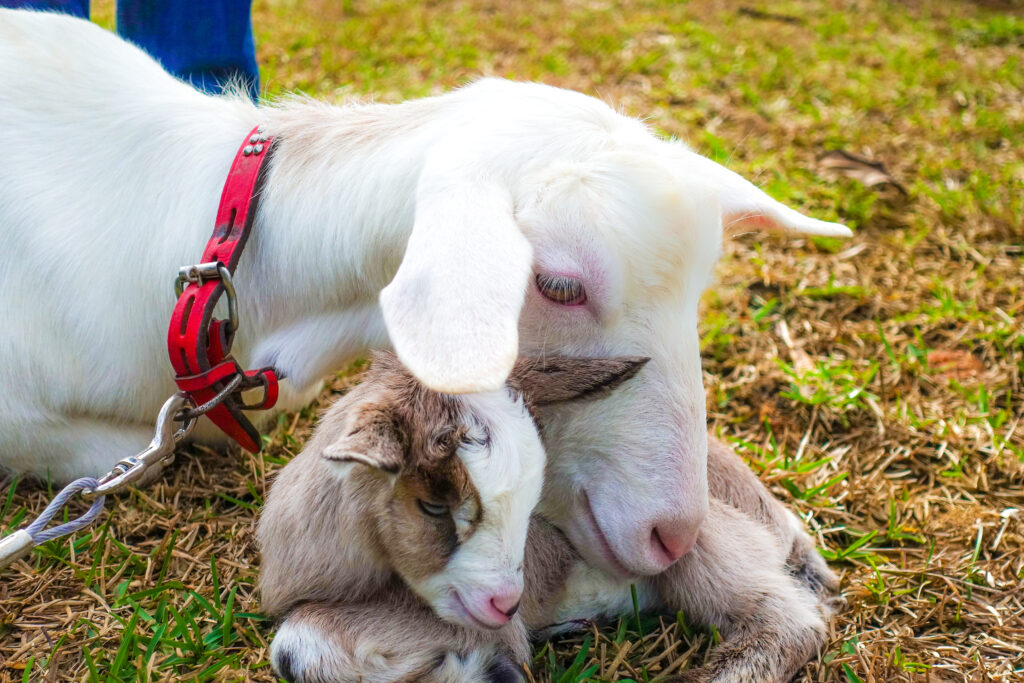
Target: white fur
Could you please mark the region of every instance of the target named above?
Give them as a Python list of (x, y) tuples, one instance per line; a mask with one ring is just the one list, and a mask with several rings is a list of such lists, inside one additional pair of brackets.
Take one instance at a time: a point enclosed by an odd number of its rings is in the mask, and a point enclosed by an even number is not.
[[(678, 539), (691, 538), (707, 510), (705, 415), (696, 325), (697, 302), (719, 252), (722, 223), (816, 234), (847, 234), (846, 228), (814, 221), (779, 205), (745, 181), (588, 96), (551, 87), (489, 79), (443, 96), (395, 105), (332, 106), (300, 100), (257, 108), (243, 99), (209, 97), (170, 77), (147, 55), (88, 22), (61, 16), (4, 10), (0, 12), (0, 120), (5, 123), (4, 160), (0, 167), (0, 287), (4, 302), (0, 352), (0, 467), (63, 479), (100, 473), (147, 443), (154, 414), (174, 388), (165, 348), (165, 330), (172, 303), (170, 280), (180, 266), (196, 262), (211, 232), (223, 180), (241, 139), (258, 122), (280, 138), (253, 232), (236, 277), (243, 315), (234, 354), (246, 368), (273, 363), (287, 375), (279, 406), (294, 409), (316, 394), (320, 377), (368, 348), (393, 342), (402, 360), (431, 387), (456, 392), (499, 387), (516, 354), (650, 355), (653, 361), (614, 399), (550, 410), (552, 499), (543, 506), (581, 549), (601, 547), (584, 511), (588, 499), (615, 558), (597, 554), (589, 559), (633, 574), (661, 571), (667, 562), (652, 543), (652, 528)], [(582, 277), (589, 297), (586, 306), (562, 307), (540, 297), (532, 276), (549, 271)], [(222, 438), (206, 424), (198, 438)]]
[[(633, 615), (636, 610), (674, 615), (681, 611), (691, 626), (715, 626), (724, 640), (711, 649), (703, 665), (684, 673), (681, 679), (714, 683), (744, 683), (750, 681), (784, 683), (816, 653), (825, 639), (837, 577), (823, 564), (817, 569), (807, 566), (807, 553), (821, 559), (805, 531), (791, 526), (793, 518), (750, 472), (739, 483), (714, 481), (707, 523), (702, 527), (696, 548), (658, 576), (624, 581), (576, 559), (559, 531), (539, 519), (532, 525), (526, 559), (527, 588), (521, 612), (508, 626), (526, 627), (534, 641), (573, 631), (590, 630), (595, 623)], [(511, 663), (528, 661), (527, 633), (522, 629), (457, 631), (420, 607), (395, 608), (404, 599), (400, 589), (389, 588), (361, 604), (296, 600), (300, 605), (286, 615), (274, 651), (287, 653), (304, 667), (283, 671), (278, 658), (273, 659), (279, 674), (293, 673), (295, 683), (362, 679), (358, 676), (378, 671), (361, 671), (347, 660), (344, 670), (327, 659), (370, 650), (397, 650), (402, 653), (388, 661), (395, 675), (424, 660), (440, 661), (464, 645), (456, 635), (461, 632), (479, 639), (469, 647), (490, 658), (498, 642), (510, 648)], [(719, 493), (751, 495), (757, 509), (750, 515), (717, 497)], [(307, 665), (314, 665), (318, 676), (309, 676)], [(734, 466), (747, 467), (733, 453)], [(489, 680), (522, 680), (513, 675)], [(329, 649), (311, 640), (331, 641)], [(339, 630), (358, 632), (357, 638), (345, 633), (337, 635)], [(415, 633), (415, 645), (408, 643), (408, 633)], [(631, 584), (637, 589), (634, 603)]]
[[(390, 680), (394, 680), (396, 674), (401, 675), (408, 671), (395, 671), (396, 667), (383, 656), (372, 651), (347, 652), (335, 646), (316, 629), (294, 619), (291, 623), (282, 623), (271, 643), (270, 660), (276, 671), (283, 671), (287, 667), (300, 676), (310, 677), (319, 668), (335, 671), (357, 670), (363, 678), (371, 680), (374, 673), (380, 672)], [(284, 664), (282, 660), (283, 653), (287, 653), (288, 664)]]

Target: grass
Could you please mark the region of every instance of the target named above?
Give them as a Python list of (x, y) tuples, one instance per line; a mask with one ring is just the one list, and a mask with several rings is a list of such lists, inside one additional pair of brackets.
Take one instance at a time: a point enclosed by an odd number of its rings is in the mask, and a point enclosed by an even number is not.
[[(1024, 551), (1024, 341), (1024, 9), (1020, 2), (884, 2), (880, 0), (694, 0), (685, 4), (660, 0), (495, 3), (479, 0), (449, 2), (256, 0), (254, 14), (265, 88), (272, 94), (295, 89), (330, 98), (368, 95), (387, 102), (441, 92), (483, 73), (544, 81), (598, 95), (748, 176), (775, 196), (819, 217), (842, 220), (857, 230), (853, 241), (787, 240), (746, 234), (729, 240), (715, 287), (705, 296), (702, 334), (711, 429), (735, 445), (769, 487), (807, 520), (842, 579), (846, 606), (836, 618), (822, 656), (800, 673), (802, 681), (1011, 681), (1024, 679)], [(161, 482), (113, 501), (102, 525), (45, 547), (0, 579), (0, 681), (273, 681), (266, 659), (273, 626), (258, 614), (252, 521), (263, 500), (267, 478), (301, 448), (309, 434), (316, 406), (280, 417), (261, 456), (188, 448)], [(702, 658), (718, 635), (689, 625), (684, 615), (635, 615), (592, 633), (539, 646), (531, 668), (537, 681), (654, 680)], [(909, 194), (822, 179), (815, 158), (835, 147), (883, 161)], [(46, 486), (12, 481), (0, 494), (2, 527), (19, 525), (46, 504)], [(344, 374), (330, 383), (319, 405), (352, 380)], [(96, 7), (99, 22), (111, 24), (111, 3)]]

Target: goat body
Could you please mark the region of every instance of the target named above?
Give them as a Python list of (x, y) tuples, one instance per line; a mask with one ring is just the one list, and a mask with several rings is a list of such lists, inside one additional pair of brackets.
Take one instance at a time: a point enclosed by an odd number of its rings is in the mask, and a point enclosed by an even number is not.
[[(708, 510), (706, 418), (697, 329), (698, 302), (718, 256), (724, 226), (843, 236), (846, 228), (806, 217), (772, 200), (747, 181), (588, 96), (547, 86), (487, 79), (445, 95), (393, 105), (356, 104), (339, 107), (297, 98), (257, 107), (243, 98), (205, 96), (171, 77), (143, 52), (89, 22), (53, 14), (0, 9), (0, 119), (6, 127), (0, 178), (0, 288), (4, 291), (0, 354), (0, 468), (63, 480), (102, 473), (149, 442), (154, 414), (175, 387), (166, 357), (165, 331), (173, 300), (169, 283), (179, 267), (196, 261), (213, 225), (223, 181), (239, 144), (257, 123), (277, 138), (251, 237), (236, 274), (241, 320), (233, 352), (243, 367), (274, 366), (286, 377), (278, 406), (291, 410), (311, 400), (324, 376), (370, 348), (393, 348), (415, 377), (433, 390), (456, 393), (501, 389), (518, 355), (651, 356), (651, 361), (615, 398), (544, 411), (549, 465), (541, 509), (594, 565), (639, 575), (657, 575), (690, 547)], [(204, 422), (195, 438), (222, 438)]]

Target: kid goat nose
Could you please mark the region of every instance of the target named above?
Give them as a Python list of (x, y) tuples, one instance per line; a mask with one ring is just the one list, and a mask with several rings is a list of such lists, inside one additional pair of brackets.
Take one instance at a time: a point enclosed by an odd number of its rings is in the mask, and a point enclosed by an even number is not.
[(696, 543), (698, 526), (688, 524), (669, 523), (665, 524), (656, 524), (653, 528), (651, 534), (651, 546), (652, 554), (656, 560), (660, 560), (659, 564), (670, 565), (691, 551)]
[(521, 592), (508, 592), (491, 597), (490, 604), (496, 611), (508, 618), (514, 616), (518, 609), (520, 604)]

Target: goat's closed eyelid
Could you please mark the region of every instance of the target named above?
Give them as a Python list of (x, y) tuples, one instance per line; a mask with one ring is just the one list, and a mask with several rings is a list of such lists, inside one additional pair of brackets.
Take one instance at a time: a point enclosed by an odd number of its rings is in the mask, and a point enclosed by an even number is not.
[(583, 283), (580, 279), (565, 275), (551, 275), (538, 273), (535, 278), (536, 285), (542, 296), (555, 303), (566, 306), (579, 306), (587, 303), (587, 295)]
[(416, 501), (421, 510), (426, 514), (433, 517), (442, 517), (449, 514), (449, 506), (442, 504), (438, 504), (420, 499)]
[(466, 430), (461, 436), (461, 443), (466, 446), (485, 447), (489, 446), (491, 442), (491, 435), (489, 430), (485, 426), (480, 426), (475, 428)]

